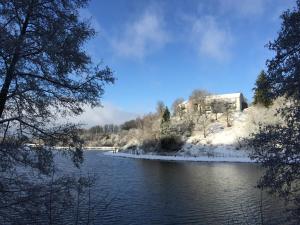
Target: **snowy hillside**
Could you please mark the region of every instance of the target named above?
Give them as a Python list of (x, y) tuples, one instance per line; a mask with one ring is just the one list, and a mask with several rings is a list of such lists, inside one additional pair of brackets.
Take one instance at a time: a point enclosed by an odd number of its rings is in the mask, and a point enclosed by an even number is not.
[(208, 128), (208, 134), (204, 139), (202, 132), (194, 131), (192, 135), (188, 138), (180, 151), (172, 153), (157, 154), (159, 153), (149, 152), (145, 153), (144, 149), (129, 150), (118, 153), (107, 153), (107, 154), (116, 156), (138, 158), (144, 159), (175, 160), (198, 161), (218, 161), (241, 162), (252, 162), (249, 157), (249, 151), (241, 147), (242, 138), (249, 136), (248, 123), (250, 119), (249, 114), (249, 110), (244, 110), (244, 112), (236, 112), (232, 115), (231, 122), (232, 126), (227, 127), (224, 118), (220, 117), (218, 121), (211, 123)]
[[(119, 148), (119, 153), (113, 155), (117, 156), (138, 158), (153, 159), (176, 160), (209, 161), (237, 161), (246, 162), (251, 161), (249, 157), (250, 150), (246, 149), (245, 140), (249, 135), (258, 131), (259, 124), (279, 124), (283, 122), (280, 116), (275, 116), (276, 110), (283, 105), (284, 99), (279, 98), (268, 108), (259, 105), (250, 107), (238, 112), (232, 112), (229, 117), (225, 113), (209, 114), (204, 122), (206, 123), (205, 128), (202, 120), (195, 120), (191, 127), (188, 113), (185, 117), (181, 117), (172, 116), (170, 119), (170, 130), (175, 130), (175, 138), (181, 139), (179, 144), (173, 149), (165, 149), (158, 145), (161, 131), (161, 120), (159, 116), (151, 115), (145, 116), (142, 128), (137, 128), (111, 135), (102, 139), (107, 144)], [(170, 132), (171, 136), (174, 135)]]
[(209, 127), (209, 131), (208, 136), (204, 139), (201, 132), (195, 134), (188, 138), (185, 144), (180, 152), (180, 155), (199, 157), (205, 156), (210, 157), (229, 157), (248, 158), (249, 153), (246, 149), (241, 149), (241, 145), (242, 139), (248, 135), (247, 123), (248, 119), (248, 115), (246, 111), (244, 112), (240, 112), (234, 113), (232, 120), (232, 126), (228, 127), (220, 121), (212, 123)]

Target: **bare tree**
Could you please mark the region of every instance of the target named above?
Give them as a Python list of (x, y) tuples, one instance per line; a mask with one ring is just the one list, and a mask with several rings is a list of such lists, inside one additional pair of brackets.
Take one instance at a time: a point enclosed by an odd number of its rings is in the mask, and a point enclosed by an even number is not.
[(156, 109), (156, 113), (160, 116), (162, 116), (164, 112), (166, 107), (164, 103), (162, 101), (158, 101), (157, 104)]
[(214, 112), (215, 116), (215, 120), (218, 120), (218, 114), (221, 113), (222, 113), (222, 101), (218, 100), (213, 100), (210, 104), (211, 110), (213, 114)]
[(205, 113), (206, 109), (206, 102), (207, 98), (210, 94), (207, 91), (203, 90), (198, 89), (194, 90), (189, 98), (189, 100), (191, 103), (193, 107), (194, 112), (201, 115), (201, 114)]
[(206, 137), (207, 135), (207, 128), (209, 123), (209, 119), (207, 113), (207, 109), (209, 105), (207, 105), (208, 100), (207, 99), (210, 94), (207, 91), (203, 90), (198, 89), (194, 90), (189, 98), (189, 100), (191, 103), (193, 107), (193, 112), (192, 112), (195, 123), (195, 127), (203, 131), (203, 136)]
[[(94, 36), (95, 32), (88, 21), (80, 20), (79, 13), (80, 9), (87, 6), (88, 0), (30, 0), (26, 1), (12, 0), (0, 0), (0, 136), (3, 137), (0, 144), (0, 155), (1, 159), (0, 166), (0, 205), (5, 206), (17, 203), (23, 207), (18, 209), (32, 209), (24, 204), (24, 200), (33, 202), (42, 197), (35, 193), (43, 184), (37, 184), (25, 176), (20, 176), (15, 168), (31, 168), (36, 176), (39, 172), (45, 175), (53, 174), (54, 156), (53, 150), (56, 144), (60, 144), (68, 147), (66, 154), (70, 155), (75, 165), (79, 166), (83, 159), (82, 148), (82, 142), (78, 134), (78, 126), (74, 124), (56, 124), (57, 117), (63, 117), (69, 115), (77, 115), (82, 112), (85, 105), (96, 106), (100, 104), (100, 100), (104, 92), (104, 85), (115, 82), (112, 72), (107, 66), (103, 68), (94, 64), (83, 48), (85, 42)], [(27, 146), (26, 142), (36, 142), (37, 146)], [(51, 187), (58, 186), (58, 181), (53, 181)], [(59, 180), (60, 184), (67, 185), (63, 180)], [(55, 192), (53, 188), (52, 194), (53, 200)], [(5, 194), (6, 191), (12, 193), (9, 195)], [(22, 195), (29, 196), (23, 199)]]
[(144, 127), (144, 122), (143, 118), (139, 117), (137, 118), (136, 119), (137, 126), (139, 129), (143, 129)]
[(232, 116), (232, 107), (230, 103), (231, 102), (224, 101), (223, 104), (222, 108), (224, 109), (222, 110), (226, 117), (227, 128), (228, 127), (230, 127), (231, 126), (230, 121), (230, 120)]
[(200, 130), (201, 129), (203, 133), (203, 137), (206, 138), (208, 134), (207, 131), (208, 126), (210, 122), (208, 115), (205, 113), (201, 115), (200, 115), (198, 119), (198, 126), (200, 126)]
[(93, 36), (95, 32), (86, 21), (79, 21), (78, 10), (86, 5), (87, 1), (76, 0), (58, 1), (37, 0), (23, 1), (1, 1), (0, 2), (0, 28), (1, 32), (0, 53), (0, 69), (1, 73), (0, 82), (1, 86), (0, 95), (0, 124), (10, 124), (13, 137), (22, 137), (23, 141), (19, 139), (21, 143), (33, 137), (43, 140), (46, 144), (51, 145), (60, 140), (74, 139), (74, 131), (77, 127), (72, 125), (52, 127), (48, 123), (54, 121), (58, 115), (79, 114), (83, 111), (83, 106), (87, 104), (94, 106), (98, 105), (103, 92), (103, 84), (115, 82), (111, 70), (107, 68), (102, 69), (98, 66), (93, 65), (91, 59), (82, 48), (85, 41)]
[(174, 116), (181, 116), (181, 109), (180, 105), (184, 102), (184, 99), (182, 98), (178, 98), (173, 102), (172, 107), (172, 111)]

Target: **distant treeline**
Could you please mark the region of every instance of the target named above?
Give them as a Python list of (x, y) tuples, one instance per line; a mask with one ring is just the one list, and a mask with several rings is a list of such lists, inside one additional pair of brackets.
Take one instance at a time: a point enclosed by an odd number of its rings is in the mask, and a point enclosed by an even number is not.
[(95, 135), (106, 134), (118, 133), (120, 131), (121, 127), (120, 125), (110, 124), (107, 124), (103, 125), (97, 125), (92, 127), (88, 129), (82, 129), (83, 134), (84, 133), (87, 133), (91, 135)]
[(82, 133), (87, 133), (91, 135), (111, 134), (117, 133), (121, 131), (122, 130), (128, 130), (136, 128), (138, 128), (140, 124), (140, 119), (138, 118), (134, 120), (132, 120), (126, 121), (126, 122), (120, 125), (113, 124), (97, 125), (87, 129), (81, 129)]

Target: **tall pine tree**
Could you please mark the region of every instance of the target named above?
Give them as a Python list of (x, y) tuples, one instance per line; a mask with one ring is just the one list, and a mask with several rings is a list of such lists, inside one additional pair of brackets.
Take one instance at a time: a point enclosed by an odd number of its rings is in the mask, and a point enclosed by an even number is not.
[(271, 86), (271, 85), (264, 70), (262, 70), (259, 75), (257, 79), (255, 84), (255, 88), (253, 88), (254, 92), (254, 100), (253, 104), (260, 104), (265, 106), (266, 107), (270, 106), (272, 102), (271, 97), (272, 97)]
[(272, 59), (267, 61), (268, 73), (267, 79), (271, 85), (273, 98), (281, 97), (285, 97), (286, 101), (278, 111), (285, 123), (282, 125), (278, 124), (274, 125), (262, 126), (257, 134), (253, 134), (249, 142), (253, 149), (252, 158), (259, 162), (265, 168), (265, 172), (259, 183), (260, 187), (268, 188), (271, 191), (280, 195), (289, 201), (293, 201), (294, 211), (294, 219), (298, 221), (296, 224), (300, 222), (300, 132), (300, 0), (297, 0), (297, 7), (293, 10), (288, 10), (282, 14), (282, 26), (277, 38), (272, 42), (269, 43), (269, 49), (275, 51), (275, 55)]
[(162, 115), (161, 122), (161, 136), (168, 136), (170, 132), (169, 130), (170, 126), (170, 112), (168, 108), (169, 107), (165, 107), (165, 108)]

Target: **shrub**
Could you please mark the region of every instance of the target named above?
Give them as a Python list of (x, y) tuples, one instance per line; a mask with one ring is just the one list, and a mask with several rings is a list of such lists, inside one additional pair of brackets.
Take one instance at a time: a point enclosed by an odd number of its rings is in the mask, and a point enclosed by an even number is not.
[(183, 142), (180, 136), (164, 136), (166, 137), (161, 137), (160, 142), (160, 146), (159, 150), (163, 152), (171, 152), (180, 150), (183, 145)]
[(193, 128), (194, 128), (193, 125), (195, 125), (191, 122), (193, 121), (184, 120), (171, 124), (171, 133), (176, 136), (183, 136), (187, 137), (191, 136)]
[(246, 109), (247, 107), (248, 109), (248, 103), (246, 102), (242, 102), (242, 110)]
[(138, 128), (138, 124), (136, 120), (130, 120), (128, 121), (127, 121), (121, 125), (121, 129), (124, 130), (136, 129)]
[(159, 145), (160, 143), (158, 139), (154, 139), (154, 138), (152, 139), (146, 139), (142, 142), (141, 149), (145, 151), (146, 152), (153, 152), (158, 150), (159, 149)]

